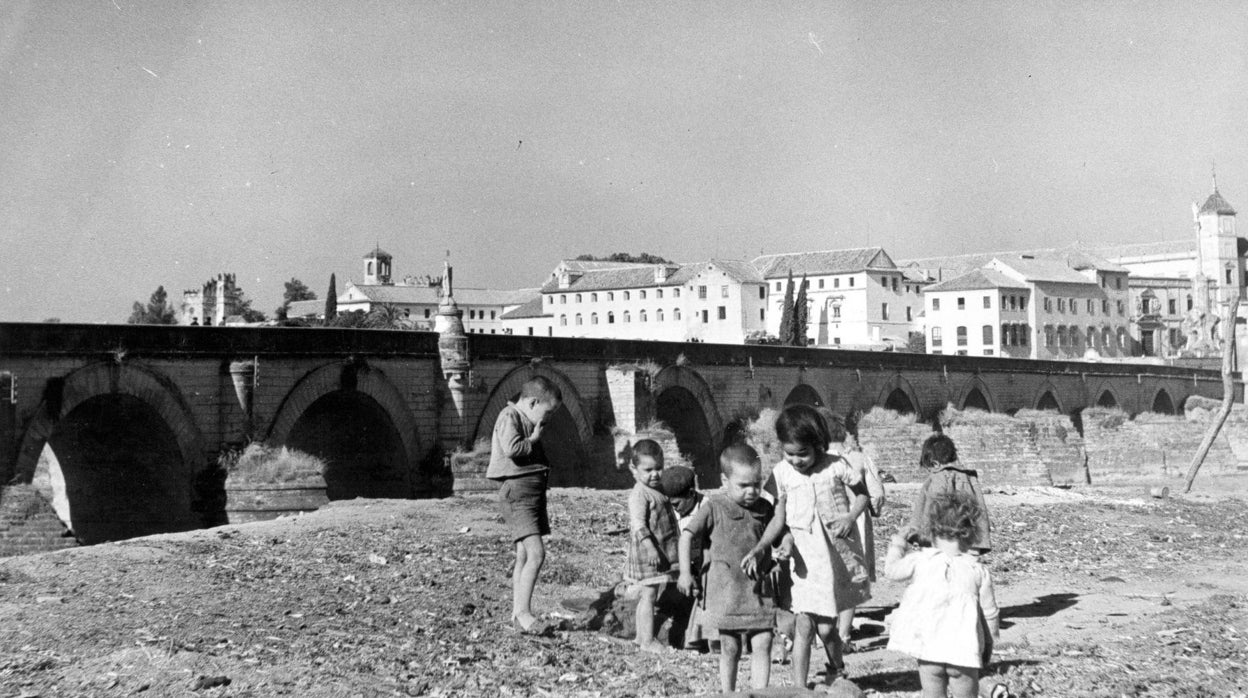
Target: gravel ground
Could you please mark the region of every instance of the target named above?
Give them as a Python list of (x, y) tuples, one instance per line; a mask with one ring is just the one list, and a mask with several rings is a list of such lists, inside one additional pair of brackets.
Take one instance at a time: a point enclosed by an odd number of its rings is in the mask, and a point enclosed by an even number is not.
[[(421, 501), (353, 500), (297, 517), (0, 560), (0, 696), (420, 696), (648, 696), (701, 694), (717, 690), (716, 657), (683, 650), (657, 656), (638, 653), (628, 641), (586, 627), (585, 618), (567, 610), (614, 587), (624, 566), (625, 493), (562, 488), (551, 492), (553, 535), (537, 598), (538, 610), (565, 621), (565, 629), (546, 639), (520, 635), (509, 629), (511, 548), (488, 496)], [(1022, 488), (988, 493), (997, 549), (989, 557), (1005, 625), (993, 668), (1021, 696), (1248, 696), (1248, 507), (1243, 496), (1140, 498), (1143, 488), (1067, 490)], [(912, 659), (886, 651), (885, 619), (902, 588), (882, 581), (858, 620), (862, 651), (848, 656), (851, 677), (871, 696), (918, 696), (919, 686)], [(912, 488), (895, 486), (879, 529), (882, 541), (904, 518)], [(775, 666), (772, 685), (789, 685), (788, 666)], [(1214, 492), (1244, 492), (1240, 483)]]

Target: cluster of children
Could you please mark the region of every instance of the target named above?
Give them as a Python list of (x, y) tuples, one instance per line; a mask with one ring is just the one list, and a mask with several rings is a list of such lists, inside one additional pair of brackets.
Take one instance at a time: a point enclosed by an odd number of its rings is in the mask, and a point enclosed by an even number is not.
[[(655, 605), (662, 587), (676, 574), (678, 591), (697, 600), (688, 636), (718, 640), (721, 690), (734, 692), (743, 645), (750, 649), (752, 687), (763, 688), (770, 682), (771, 652), (779, 610), (791, 614), (793, 684), (806, 687), (815, 637), (826, 652), (828, 684), (844, 674), (854, 608), (868, 600), (875, 575), (871, 516), (878, 516), (886, 495), (877, 470), (864, 453), (847, 448), (845, 424), (834, 416), (801, 404), (786, 406), (774, 423), (783, 456), (765, 483), (760, 455), (746, 443), (727, 446), (719, 455), (722, 489), (701, 495), (688, 468), (665, 468), (662, 448), (646, 439), (633, 445), (630, 468), (636, 482), (629, 496), (630, 533), (625, 577), (637, 589), (636, 642), (643, 651), (665, 651), (655, 636)], [(938, 433), (925, 442), (921, 463), (933, 471), (920, 490), (909, 524), (891, 538), (883, 573), (891, 580), (910, 582), (892, 619), (889, 648), (916, 657), (924, 696), (976, 697), (980, 670), (987, 662), (999, 624), (990, 573), (977, 556), (990, 549), (988, 515), (973, 471), (960, 467), (953, 441)], [(542, 419), (560, 405), (558, 387), (539, 377), (524, 385), (520, 399), (502, 412), (496, 425), (489, 476), (503, 481), (500, 496), (504, 517), (516, 537), (513, 622), (523, 633), (545, 631), (530, 609), (533, 587), (545, 556), (541, 537), (550, 531), (545, 516), (545, 461), (539, 448)]]

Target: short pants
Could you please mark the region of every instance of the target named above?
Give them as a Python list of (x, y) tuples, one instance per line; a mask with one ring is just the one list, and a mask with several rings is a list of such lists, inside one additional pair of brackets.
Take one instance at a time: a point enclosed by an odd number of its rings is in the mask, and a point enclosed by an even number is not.
[(550, 529), (546, 503), (547, 499), (547, 472), (514, 477), (503, 480), (499, 492), (499, 502), (504, 521), (516, 542), (533, 535), (545, 536), (550, 534)]

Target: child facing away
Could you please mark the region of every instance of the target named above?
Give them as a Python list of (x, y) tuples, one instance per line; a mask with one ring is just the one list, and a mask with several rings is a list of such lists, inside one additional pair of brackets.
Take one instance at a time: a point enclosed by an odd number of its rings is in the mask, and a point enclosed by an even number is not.
[(920, 467), (932, 471), (920, 489), (914, 504), (909, 524), (920, 545), (928, 546), (932, 540), (925, 527), (930, 518), (929, 509), (933, 498), (938, 494), (953, 492), (965, 492), (975, 499), (978, 507), (974, 535), (968, 544), (970, 549), (980, 555), (991, 550), (991, 526), (987, 508), (980, 487), (976, 470), (963, 467), (959, 462), (956, 447), (951, 438), (943, 434), (934, 434), (924, 441), (920, 458)]
[[(699, 576), (705, 551), (699, 546), (694, 546), (690, 552), (691, 569), (698, 573), (694, 578), (695, 587), (692, 594), (681, 594), (677, 600), (668, 600), (675, 605), (672, 621), (673, 644), (687, 649), (694, 648), (701, 650), (710, 646), (712, 628), (703, 632), (702, 609), (696, 600), (701, 590)], [(695, 473), (692, 468), (679, 466), (665, 467), (660, 478), (660, 490), (668, 497), (676, 516), (678, 532), (683, 532), (706, 501), (704, 495), (697, 490)]]
[(775, 609), (766, 582), (765, 569), (760, 563), (750, 575), (742, 567), (741, 560), (757, 546), (773, 515), (773, 507), (762, 495), (762, 466), (757, 452), (746, 444), (735, 444), (724, 449), (719, 458), (723, 484), (721, 491), (707, 496), (704, 504), (681, 534), (679, 548), (680, 565), (679, 590), (689, 595), (694, 591), (694, 576), (691, 562), (693, 548), (710, 539), (704, 564), (705, 624), (719, 632), (720, 652), (719, 670), (721, 690), (727, 693), (735, 691), (742, 637), (748, 640), (751, 653), (751, 683), (754, 688), (766, 688), (770, 679), (772, 631), (775, 624)]
[(642, 439), (633, 446), (630, 470), (635, 480), (635, 484), (629, 495), (630, 538), (628, 547), (626, 579), (640, 589), (635, 614), (636, 642), (643, 651), (657, 652), (666, 649), (655, 638), (655, 606), (659, 591), (669, 579), (677, 560), (679, 534), (675, 514), (667, 496), (660, 491), (661, 478), (664, 468), (664, 456), (658, 443), (649, 439)]
[[(755, 571), (770, 547), (787, 529), (792, 536), (790, 607), (796, 618), (792, 660), (794, 685), (806, 688), (811, 648), (816, 633), (824, 645), (828, 663), (826, 680), (830, 685), (844, 669), (838, 630), (838, 616), (842, 610), (857, 606), (870, 598), (869, 583), (855, 521), (868, 505), (868, 493), (860, 475), (845, 460), (828, 454), (829, 444), (846, 440), (843, 424), (837, 423), (834, 432), (815, 408), (800, 403), (784, 407), (774, 426), (785, 458), (772, 471), (776, 499), (775, 516), (758, 543), (740, 562), (747, 571)], [(847, 490), (853, 494), (852, 502), (846, 494)]]
[(892, 621), (888, 648), (917, 658), (924, 698), (945, 698), (947, 689), (952, 689), (954, 698), (976, 698), (980, 671), (987, 663), (992, 639), (999, 636), (999, 614), (989, 570), (967, 551), (976, 533), (980, 505), (971, 493), (962, 491), (939, 492), (928, 500), (926, 528), (932, 534), (933, 546), (909, 551), (907, 541), (913, 532), (907, 528), (897, 533), (891, 540), (885, 563), (885, 575), (893, 581), (910, 581)]
[(538, 619), (532, 611), (532, 597), (545, 557), (544, 537), (550, 533), (546, 502), (549, 465), (541, 442), (545, 421), (562, 403), (562, 392), (551, 380), (539, 375), (525, 382), (516, 401), (505, 406), (497, 417), (492, 436), (490, 462), (485, 476), (501, 483), (498, 495), (503, 518), (514, 540), (516, 557), (512, 575), (513, 597), (512, 625), (525, 634), (548, 634), (552, 628)]
[[(830, 434), (836, 435), (843, 432), (847, 434), (846, 438), (839, 441), (834, 439), (827, 450), (831, 456), (844, 459), (862, 479), (868, 492), (868, 506), (859, 516), (856, 522), (859, 539), (862, 543), (863, 553), (862, 561), (866, 569), (869, 582), (876, 582), (874, 529), (872, 519), (881, 515), (886, 496), (884, 486), (873, 460), (859, 448), (848, 447), (848, 429), (840, 417), (829, 412), (825, 415), (828, 420)], [(851, 607), (841, 610), (838, 616), (838, 632), (844, 654), (855, 651), (851, 636), (855, 609)], [(847, 491), (847, 497), (854, 497), (853, 491)], [(837, 422), (845, 428), (837, 428)]]

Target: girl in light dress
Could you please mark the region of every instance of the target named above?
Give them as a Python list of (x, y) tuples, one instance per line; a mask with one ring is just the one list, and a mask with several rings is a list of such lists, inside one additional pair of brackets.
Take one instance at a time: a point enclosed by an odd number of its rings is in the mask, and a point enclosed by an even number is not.
[(845, 671), (837, 625), (839, 612), (856, 606), (871, 598), (861, 542), (855, 522), (868, 505), (868, 494), (861, 475), (843, 458), (828, 453), (830, 443), (846, 441), (844, 426), (838, 421), (831, 424), (812, 406), (796, 404), (785, 407), (774, 424), (784, 457), (772, 471), (776, 500), (774, 518), (753, 550), (741, 561), (747, 572), (755, 573), (771, 547), (787, 529), (792, 536), (790, 607), (796, 618), (792, 661), (794, 685), (807, 688), (811, 648), (815, 634), (823, 641), (828, 663), (826, 681), (830, 684)]
[[(885, 562), (885, 575), (893, 581), (911, 581), (892, 620), (888, 648), (917, 658), (923, 698), (945, 698), (947, 689), (952, 689), (954, 698), (975, 698), (978, 694), (979, 673), (987, 663), (992, 640), (999, 636), (999, 614), (989, 570), (968, 552), (976, 533), (980, 507), (974, 494), (963, 491), (937, 493), (928, 502), (922, 532), (905, 527), (892, 538)], [(910, 549), (908, 541), (916, 539), (916, 533), (932, 541), (932, 547)]]

